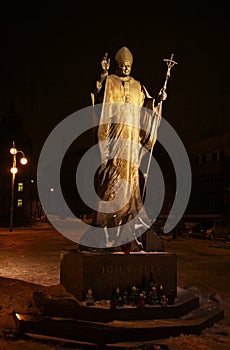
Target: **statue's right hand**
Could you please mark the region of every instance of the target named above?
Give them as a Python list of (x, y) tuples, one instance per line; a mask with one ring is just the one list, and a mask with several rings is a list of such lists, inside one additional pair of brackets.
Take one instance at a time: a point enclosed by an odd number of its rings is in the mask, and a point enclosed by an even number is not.
[(110, 67), (110, 59), (108, 57), (108, 53), (105, 53), (104, 57), (103, 57), (101, 62), (102, 72), (103, 74), (108, 73), (108, 71)]

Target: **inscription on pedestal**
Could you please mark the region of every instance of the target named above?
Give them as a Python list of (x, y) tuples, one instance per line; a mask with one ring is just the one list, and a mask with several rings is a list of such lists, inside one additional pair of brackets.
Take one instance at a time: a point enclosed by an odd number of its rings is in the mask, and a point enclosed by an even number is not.
[(132, 273), (136, 273), (147, 274), (156, 272), (158, 270), (159, 274), (161, 272), (159, 268), (156, 266), (150, 266), (152, 265), (147, 266), (143, 265), (129, 266), (120, 265), (122, 266), (114, 266), (110, 265), (108, 266), (102, 266), (101, 273), (104, 274), (121, 274), (128, 275)]
[(76, 251), (71, 251), (63, 255), (61, 262), (61, 268), (60, 283), (64, 285), (67, 290), (73, 294), (80, 300), (83, 300), (88, 288), (92, 288), (94, 297), (98, 300), (103, 299), (110, 299), (113, 287), (119, 286), (122, 291), (126, 290), (133, 285), (140, 286), (144, 275), (146, 282), (152, 276), (156, 280), (163, 284), (166, 292), (172, 289), (176, 295), (177, 289), (177, 264), (176, 255), (165, 252), (148, 253), (144, 254), (136, 253), (132, 253), (128, 255), (122, 254), (103, 254), (87, 253)]

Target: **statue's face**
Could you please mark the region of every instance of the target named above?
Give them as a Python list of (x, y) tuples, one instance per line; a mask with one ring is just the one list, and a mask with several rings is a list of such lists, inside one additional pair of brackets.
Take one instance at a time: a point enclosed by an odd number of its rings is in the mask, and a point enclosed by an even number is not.
[(129, 75), (131, 72), (132, 65), (129, 61), (125, 61), (125, 62), (119, 64), (118, 66), (119, 70), (119, 74), (122, 76), (129, 76)]

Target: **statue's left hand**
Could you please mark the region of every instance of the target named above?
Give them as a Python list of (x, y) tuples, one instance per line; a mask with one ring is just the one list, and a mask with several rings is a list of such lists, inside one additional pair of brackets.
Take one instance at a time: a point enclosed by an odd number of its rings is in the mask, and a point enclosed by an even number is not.
[(165, 90), (163, 89), (161, 89), (158, 95), (157, 99), (159, 102), (164, 101), (167, 99), (167, 94)]

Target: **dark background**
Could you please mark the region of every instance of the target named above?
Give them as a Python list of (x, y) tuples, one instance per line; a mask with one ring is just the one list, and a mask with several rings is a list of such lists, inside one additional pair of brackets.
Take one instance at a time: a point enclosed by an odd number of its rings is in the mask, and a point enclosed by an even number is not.
[(227, 108), (230, 95), (228, 86), (229, 76), (229, 17), (227, 9), (227, 3), (219, 1), (215, 3), (206, 1), (179, 4), (173, 1), (157, 3), (139, 3), (137, 9), (127, 3), (59, 4), (39, 4), (10, 3), (1, 8), (1, 45), (0, 118), (6, 116), (12, 100), (16, 110), (23, 119), (25, 130), (32, 139), (35, 151), (38, 155), (45, 140), (56, 125), (70, 114), (90, 104), (90, 91), (98, 74), (101, 58), (107, 50), (111, 59), (111, 72), (114, 67), (114, 55), (121, 46), (127, 46), (133, 54), (134, 60), (132, 76), (142, 81), (152, 95), (156, 95), (163, 84), (167, 68), (164, 58), (169, 58), (174, 52), (174, 58), (179, 64), (173, 67), (168, 85), (168, 98), (164, 105), (164, 116), (176, 130), (185, 144), (190, 143), (192, 140), (229, 129), (229, 124)]

